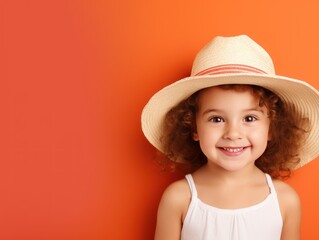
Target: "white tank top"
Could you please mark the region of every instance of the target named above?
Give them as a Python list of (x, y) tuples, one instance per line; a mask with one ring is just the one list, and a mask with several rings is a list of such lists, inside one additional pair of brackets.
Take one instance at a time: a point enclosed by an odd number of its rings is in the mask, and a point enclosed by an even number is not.
[(192, 197), (183, 225), (181, 235), (181, 240), (280, 240), (283, 223), (276, 192), (270, 176), (266, 174), (267, 183), (270, 189), (270, 193), (265, 200), (255, 205), (249, 207), (237, 209), (220, 209), (204, 203), (197, 196), (197, 191), (191, 174), (186, 175)]

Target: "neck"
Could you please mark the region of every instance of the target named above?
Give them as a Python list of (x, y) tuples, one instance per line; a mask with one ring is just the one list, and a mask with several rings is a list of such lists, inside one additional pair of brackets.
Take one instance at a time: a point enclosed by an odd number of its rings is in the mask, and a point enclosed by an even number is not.
[(197, 172), (203, 176), (208, 179), (215, 180), (219, 180), (224, 182), (233, 183), (238, 183), (248, 181), (252, 180), (251, 179), (264, 174), (261, 170), (254, 165), (250, 167), (247, 167), (237, 171), (229, 171), (219, 167), (217, 167), (213, 165), (206, 164), (206, 165), (199, 169)]

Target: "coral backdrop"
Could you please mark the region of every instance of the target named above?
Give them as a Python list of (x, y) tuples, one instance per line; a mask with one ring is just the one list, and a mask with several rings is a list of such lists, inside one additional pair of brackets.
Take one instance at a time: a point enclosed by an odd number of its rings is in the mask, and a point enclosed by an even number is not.
[[(215, 35), (228, 35), (247, 34), (262, 45), (272, 55), (278, 74), (307, 80), (319, 89), (318, 70), (319, 42), (317, 1), (272, 0), (268, 1), (215, 1), (209, 0), (197, 1), (125, 0), (121, 1), (101, 0), (0, 0), (0, 142), (0, 240), (53, 240), (152, 239), (155, 226), (156, 210), (162, 191), (170, 182), (181, 177), (181, 173), (162, 173), (154, 161), (155, 151), (145, 139), (140, 129), (140, 115), (143, 107), (151, 95), (164, 86), (189, 74), (193, 59), (197, 51)], [(288, 182), (296, 188), (302, 200), (303, 210), (302, 239), (318, 239), (319, 191), (319, 159), (296, 171)]]

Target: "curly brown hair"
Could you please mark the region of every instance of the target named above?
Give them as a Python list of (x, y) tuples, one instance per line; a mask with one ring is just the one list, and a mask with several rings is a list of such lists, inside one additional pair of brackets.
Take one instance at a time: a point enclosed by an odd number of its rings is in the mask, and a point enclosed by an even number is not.
[[(270, 121), (270, 128), (269, 130), (271, 138), (264, 153), (255, 161), (255, 165), (264, 172), (269, 174), (274, 178), (286, 178), (290, 177), (292, 169), (300, 162), (299, 151), (302, 146), (308, 131), (309, 124), (309, 120), (299, 116), (295, 110), (293, 105), (283, 101), (275, 94), (269, 90), (259, 86), (251, 85), (231, 84), (229, 85), (221, 85), (217, 87), (225, 89), (233, 89), (237, 91), (249, 91), (259, 99), (259, 105), (267, 108)], [(204, 165), (208, 160), (201, 150), (199, 142), (193, 140), (193, 135), (196, 131), (196, 114), (198, 110), (198, 100), (201, 90), (196, 92), (173, 108), (167, 113), (164, 122), (164, 130), (161, 139), (163, 146), (164, 154), (171, 163), (184, 162), (190, 167), (190, 171), (193, 171)], [(162, 161), (162, 164), (167, 164), (167, 161)]]

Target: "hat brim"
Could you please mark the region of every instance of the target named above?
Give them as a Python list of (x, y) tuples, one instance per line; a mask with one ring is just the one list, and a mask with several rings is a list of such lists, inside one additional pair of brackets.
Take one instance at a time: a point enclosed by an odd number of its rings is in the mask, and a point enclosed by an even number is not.
[(163, 123), (165, 116), (169, 110), (183, 100), (187, 98), (197, 91), (206, 88), (220, 85), (231, 84), (247, 84), (260, 86), (270, 90), (276, 94), (285, 102), (292, 103), (300, 114), (301, 117), (306, 117), (310, 120), (311, 130), (307, 136), (305, 143), (300, 152), (301, 161), (297, 168), (302, 166), (314, 159), (319, 155), (319, 126), (317, 122), (319, 118), (319, 93), (314, 87), (303, 81), (281, 76), (273, 75), (275, 76), (260, 74), (223, 74), (211, 76), (194, 76), (185, 78), (165, 87), (154, 95), (145, 106), (142, 113), (142, 130), (145, 136), (154, 147), (163, 152), (162, 144), (160, 140), (163, 127)]

